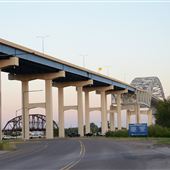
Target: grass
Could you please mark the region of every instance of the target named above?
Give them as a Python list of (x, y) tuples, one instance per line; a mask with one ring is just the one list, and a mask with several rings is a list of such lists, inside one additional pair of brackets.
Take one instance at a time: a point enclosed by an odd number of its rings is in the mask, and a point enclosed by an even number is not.
[(170, 147), (170, 138), (154, 138), (153, 140), (156, 145), (169, 145)]
[(145, 137), (108, 137), (114, 139), (115, 140), (128, 141), (147, 141), (152, 139), (153, 138)]
[(0, 150), (5, 150), (9, 151), (17, 149), (16, 148), (16, 147), (15, 143), (7, 141), (1, 141), (0, 144)]
[(170, 146), (170, 138), (162, 137), (108, 137), (106, 138), (118, 141), (139, 141), (146, 142), (144, 141), (148, 142), (146, 141), (153, 143), (153, 145), (163, 145)]

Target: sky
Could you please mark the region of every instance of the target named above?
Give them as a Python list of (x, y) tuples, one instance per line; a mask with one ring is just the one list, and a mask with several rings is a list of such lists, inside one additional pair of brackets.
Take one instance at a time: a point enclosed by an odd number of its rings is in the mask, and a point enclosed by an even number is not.
[[(103, 68), (102, 73), (129, 83), (136, 77), (157, 76), (161, 80), (166, 96), (170, 96), (170, 68), (169, 70), (170, 59), (170, 1), (126, 1), (87, 1), (58, 1), (29, 1), (18, 2), (14, 1), (4, 1), (0, 0), (0, 37), (5, 39), (28, 47), (42, 52), (41, 39), (37, 36), (45, 36), (44, 43), (44, 47), (45, 53), (52, 55), (52, 56), (78, 65), (83, 66), (83, 56), (85, 56), (85, 67), (98, 72), (99, 67)], [(13, 81), (9, 81), (6, 74), (2, 73), (3, 111), (3, 124), (15, 115), (17, 110), (21, 108), (21, 86), (20, 82)], [(76, 112), (67, 112), (67, 117), (66, 126), (75, 126)], [(66, 104), (70, 104), (70, 94), (72, 94), (72, 98), (76, 99), (76, 94), (74, 89), (67, 88), (65, 99)], [(44, 89), (42, 81), (30, 82), (31, 89)], [(54, 93), (54, 117), (57, 121), (57, 89), (53, 89)], [(44, 100), (44, 94), (29, 94), (32, 96), (30, 100)], [(100, 122), (99, 113), (92, 113), (91, 118), (99, 124)], [(92, 94), (93, 105), (99, 105), (99, 98)], [(41, 110), (34, 110), (37, 112), (45, 112)], [(74, 100), (74, 105), (77, 100)]]

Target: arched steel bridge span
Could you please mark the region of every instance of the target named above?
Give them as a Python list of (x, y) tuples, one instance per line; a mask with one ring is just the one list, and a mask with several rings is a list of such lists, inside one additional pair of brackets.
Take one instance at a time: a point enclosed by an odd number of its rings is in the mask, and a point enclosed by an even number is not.
[[(160, 101), (161, 101), (165, 100), (165, 96), (164, 92), (163, 87), (158, 77), (154, 77), (155, 76), (151, 77), (138, 77), (132, 80), (131, 85), (136, 88), (136, 89), (135, 93), (131, 94), (130, 93), (126, 93), (122, 94), (122, 104), (125, 105), (132, 105), (136, 103), (140, 105), (140, 107), (145, 108), (155, 108), (157, 103)], [(113, 98), (114, 99), (114, 95)], [(114, 100), (113, 101), (114, 104)]]
[[(29, 131), (41, 131), (45, 132), (46, 130), (46, 116), (41, 114), (30, 114), (29, 117)], [(21, 132), (22, 130), (22, 117), (21, 115), (16, 117), (15, 117), (8, 121), (4, 127), (3, 129), (3, 133), (6, 134), (12, 134), (17, 132)], [(53, 129), (58, 129), (58, 126), (56, 122), (54, 120), (53, 122)]]
[[(153, 77), (139, 77), (132, 80), (131, 85), (136, 88), (136, 89), (135, 93), (123, 93), (121, 97), (122, 100), (121, 109), (126, 110), (127, 110), (126, 120), (127, 122), (126, 123), (127, 129), (130, 122), (130, 116), (132, 115), (136, 115), (136, 122), (139, 123), (141, 122), (140, 117), (143, 113), (144, 114), (148, 115), (148, 125), (151, 125), (153, 121), (153, 116), (156, 112), (156, 106), (159, 101), (163, 101), (165, 100), (165, 96), (163, 88), (161, 83), (158, 77)], [(116, 111), (117, 113), (117, 107), (116, 94), (115, 94), (113, 95), (112, 96), (112, 104), (111, 106), (115, 113)]]
[(134, 78), (136, 79), (132, 80), (131, 85), (135, 87), (140, 90), (144, 91), (148, 93), (150, 97), (149, 100), (150, 105), (154, 105), (154, 103), (159, 101), (161, 100), (165, 100), (165, 96), (162, 84), (161, 83), (161, 82), (158, 77), (156, 77), (152, 76), (154, 77), (142, 77)]

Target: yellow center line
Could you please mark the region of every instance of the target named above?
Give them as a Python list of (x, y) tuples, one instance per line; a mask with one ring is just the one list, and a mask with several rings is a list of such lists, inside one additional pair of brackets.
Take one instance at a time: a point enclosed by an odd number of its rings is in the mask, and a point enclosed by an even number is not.
[(85, 146), (82, 141), (79, 140), (80, 146), (80, 155), (79, 159), (68, 163), (67, 165), (60, 169), (61, 170), (69, 170), (79, 163), (81, 161), (85, 154)]
[(67, 165), (60, 169), (61, 170), (65, 170), (71, 165), (75, 162), (73, 161), (71, 161), (71, 162), (67, 164)]

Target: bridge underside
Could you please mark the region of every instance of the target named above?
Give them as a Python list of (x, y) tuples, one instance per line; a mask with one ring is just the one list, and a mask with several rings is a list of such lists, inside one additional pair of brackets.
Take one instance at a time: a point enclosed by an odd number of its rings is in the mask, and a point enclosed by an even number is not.
[(61, 77), (56, 79), (53, 79), (54, 82), (61, 82), (80, 81), (89, 80), (89, 79), (93, 80), (93, 85), (91, 86), (106, 86), (113, 85), (115, 88), (115, 90), (124, 89), (128, 89), (130, 93), (135, 91), (135, 89), (129, 85), (125, 83), (100, 74), (84, 68), (66, 62), (52, 57), (48, 55), (29, 49), (2, 39), (0, 39), (0, 60), (8, 59), (12, 57), (18, 57), (19, 59), (19, 65), (14, 67), (14, 66), (9, 67), (5, 68), (1, 68), (3, 72), (7, 72), (13, 74), (20, 74), (24, 75), (31, 74), (36, 74), (51, 73), (61, 71), (65, 71), (65, 77)]
[[(146, 86), (143, 85), (144, 89), (139, 89), (137, 85), (136, 87), (120, 81), (100, 74), (84, 68), (77, 66), (30, 49), (21, 46), (2, 39), (0, 39), (0, 69), (4, 72), (9, 73), (9, 80), (17, 80), (22, 82), (22, 118), (23, 126), (22, 130), (24, 139), (29, 139), (29, 110), (34, 108), (39, 107), (45, 108), (46, 112), (46, 138), (53, 138), (53, 133), (52, 92), (52, 87), (58, 87), (58, 103), (59, 137), (64, 137), (64, 112), (67, 110), (77, 110), (78, 122), (78, 131), (80, 136), (84, 136), (84, 129), (83, 106), (84, 104), (85, 112), (85, 133), (90, 133), (90, 112), (97, 110), (101, 112), (101, 124), (102, 134), (105, 134), (108, 129), (107, 122), (107, 114), (110, 114), (110, 122), (111, 126), (110, 130), (114, 130), (115, 127), (114, 122), (114, 112), (116, 111), (117, 115), (118, 129), (121, 129), (122, 125), (121, 116), (121, 104), (123, 108), (124, 99), (127, 98), (131, 100), (130, 103), (134, 105), (134, 109), (130, 114), (130, 110), (127, 111), (127, 115), (131, 115), (133, 111), (137, 116), (137, 122), (140, 122), (139, 116), (140, 112), (140, 104), (142, 107), (143, 104), (149, 107), (157, 101), (156, 98), (152, 98), (152, 91), (146, 90)], [(31, 103), (29, 100), (29, 81), (36, 79), (40, 79), (45, 81), (45, 103)], [(76, 87), (77, 99), (77, 105), (71, 106), (64, 106), (64, 87), (72, 86)], [(89, 92), (95, 91), (101, 98), (101, 103), (100, 107), (90, 107)], [(116, 109), (113, 107), (113, 101), (109, 110), (107, 107), (107, 95), (112, 94), (115, 98)], [(83, 91), (85, 94), (85, 102), (83, 102)], [(156, 84), (157, 86), (159, 84), (157, 79)], [(151, 85), (154, 89), (153, 81)], [(1, 112), (0, 114), (0, 124), (1, 122)], [(0, 138), (2, 138), (2, 134), (0, 132)], [(147, 114), (151, 115), (149, 110)], [(135, 98), (135, 102), (133, 101)]]
[[(5, 40), (0, 39), (0, 69), (4, 72), (9, 73), (9, 80), (16, 80), (21, 81), (22, 85), (22, 120), (23, 126), (22, 130), (24, 139), (29, 139), (29, 110), (33, 108), (40, 107), (45, 108), (46, 112), (46, 138), (53, 138), (53, 129), (52, 122), (53, 118), (52, 107), (52, 87), (58, 87), (58, 102), (59, 136), (64, 138), (64, 111), (72, 109), (73, 110), (77, 110), (78, 114), (78, 129), (80, 136), (84, 136), (84, 131), (83, 124), (84, 126), (83, 111), (83, 91), (85, 94), (85, 117), (86, 133), (90, 133), (90, 117), (89, 115), (90, 111), (98, 110), (101, 111), (102, 125), (102, 135), (107, 131), (107, 111), (108, 113), (107, 104), (107, 99), (106, 97), (108, 94), (117, 93), (118, 99), (118, 112), (121, 112), (120, 106), (121, 96), (122, 93), (135, 93), (135, 88), (125, 83), (89, 70), (66, 62), (41, 53), (21, 46)], [(40, 79), (45, 81), (45, 103), (31, 103), (29, 100), (29, 81), (36, 79)], [(76, 87), (77, 97), (77, 105), (73, 106), (64, 106), (64, 87), (72, 86)], [(89, 99), (89, 92), (94, 91), (101, 96), (101, 106), (97, 108), (90, 108)], [(119, 129), (121, 126), (121, 119), (119, 115)], [(1, 139), (2, 137), (1, 133), (0, 135)]]
[[(19, 66), (12, 66), (5, 68), (2, 69), (2, 71), (8, 73), (16, 75), (28, 75), (40, 74), (49, 73), (53, 73), (61, 71), (61, 70), (54, 68), (49, 67), (39, 64), (28, 61), (27, 60), (19, 59)], [(85, 81), (91, 79), (88, 77), (84, 77), (80, 75), (69, 72), (65, 72), (65, 77), (61, 77), (51, 80), (54, 82), (59, 83), (72, 82), (81, 81)], [(93, 84), (92, 85), (88, 85), (86, 86), (97, 87), (103, 86), (107, 86), (110, 85), (103, 82), (95, 80), (93, 80)], [(121, 90), (125, 89), (124, 87), (116, 86), (115, 86), (114, 90)]]

